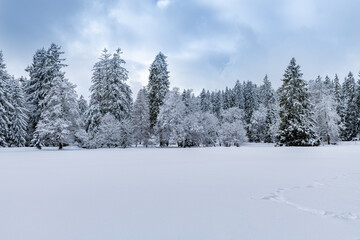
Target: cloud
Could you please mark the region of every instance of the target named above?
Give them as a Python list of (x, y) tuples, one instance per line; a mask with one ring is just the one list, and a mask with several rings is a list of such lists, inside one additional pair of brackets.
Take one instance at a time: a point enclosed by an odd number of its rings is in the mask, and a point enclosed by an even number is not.
[[(264, 76), (268, 74), (275, 87), (280, 85), (283, 72), (292, 57), (296, 57), (303, 70), (306, 80), (324, 74), (345, 76), (349, 70), (357, 72), (360, 65), (360, 34), (356, 31), (360, 16), (357, 11), (360, 6), (358, 1), (350, 0), (345, 3), (333, 0), (274, 0), (270, 1), (258, 0), (159, 0), (155, 1), (137, 0), (110, 0), (106, 1), (94, 0), (78, 0), (74, 6), (70, 0), (63, 4), (48, 3), (40, 5), (44, 1), (35, 0), (13, 20), (11, 13), (16, 9), (15, 4), (8, 0), (3, 0), (6, 4), (0, 8), (0, 41), (10, 72), (16, 75), (25, 74), (23, 70), (31, 61), (32, 55), (36, 49), (48, 46), (52, 41), (62, 45), (66, 53), (67, 63), (66, 76), (78, 85), (78, 93), (88, 96), (91, 83), (92, 67), (99, 57), (102, 49), (106, 47), (112, 52), (121, 47), (130, 78), (129, 82), (135, 95), (141, 85), (147, 85), (148, 69), (159, 50), (168, 55), (171, 87), (192, 88), (198, 93), (202, 88), (222, 89), (226, 86), (232, 86), (236, 80), (251, 80), (260, 84)], [(39, 12), (46, 12), (43, 17)]]
[(156, 3), (159, 8), (163, 9), (167, 7), (170, 3), (170, 0), (158, 0), (157, 3)]

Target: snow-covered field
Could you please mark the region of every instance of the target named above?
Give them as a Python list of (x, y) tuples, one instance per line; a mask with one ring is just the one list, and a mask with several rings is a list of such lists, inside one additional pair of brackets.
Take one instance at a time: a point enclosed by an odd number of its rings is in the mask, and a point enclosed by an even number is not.
[(106, 149), (90, 150), (68, 149), (61, 151), (50, 149), (40, 151), (35, 149), (0, 149), (0, 240), (167, 240), (288, 239), (360, 240), (360, 144), (350, 143), (336, 146), (311, 148), (275, 148), (269, 145), (248, 145), (238, 148), (202, 148), (180, 149), (176, 148), (162, 149)]

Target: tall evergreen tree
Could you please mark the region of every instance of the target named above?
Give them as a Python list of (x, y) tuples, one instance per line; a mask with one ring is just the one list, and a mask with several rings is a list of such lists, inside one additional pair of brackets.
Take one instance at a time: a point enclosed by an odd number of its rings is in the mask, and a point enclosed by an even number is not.
[(351, 140), (355, 137), (357, 136), (358, 132), (359, 110), (356, 101), (356, 85), (354, 77), (352, 73), (350, 72), (344, 82), (342, 87), (343, 91), (343, 102), (345, 107), (344, 122), (344, 127), (342, 133), (342, 139), (347, 141)]
[(120, 48), (114, 53), (112, 58), (106, 49), (104, 49), (99, 61), (93, 67), (92, 85), (90, 88), (91, 93), (87, 123), (87, 130), (93, 138), (96, 133), (100, 124), (101, 120), (106, 113), (111, 113), (113, 117), (119, 121), (131, 118), (132, 102), (131, 91), (126, 82), (128, 79), (128, 72), (122, 65), (126, 63), (120, 56), (121, 52)]
[(213, 114), (219, 118), (220, 118), (221, 112), (223, 108), (223, 100), (222, 96), (221, 91), (216, 91), (211, 93), (211, 104), (213, 108), (212, 109)]
[(166, 96), (169, 91), (169, 84), (170, 86), (169, 77), (169, 73), (167, 69), (168, 65), (166, 59), (167, 58), (164, 54), (160, 52), (155, 59), (151, 65), (149, 70), (150, 72), (148, 86), (147, 85), (148, 90), (150, 114), (150, 126), (152, 130), (156, 124), (158, 115), (160, 110), (160, 107), (164, 104), (164, 100)]
[(137, 95), (136, 101), (135, 101), (133, 110), (132, 115), (133, 135), (135, 144), (142, 144), (147, 147), (150, 137), (150, 125), (149, 110), (148, 97), (146, 88), (142, 88), (144, 89), (140, 89)]
[(316, 126), (313, 118), (312, 105), (310, 101), (306, 82), (302, 78), (302, 74), (300, 71), (300, 66), (296, 64), (296, 60), (293, 58), (290, 62), (289, 66), (286, 68), (282, 85), (279, 90), (280, 113), (281, 123), (280, 121), (279, 132), (277, 138), (277, 142), (281, 147), (282, 145), (289, 146), (312, 146), (319, 145), (319, 140), (314, 128)]
[(9, 136), (9, 125), (11, 124), (11, 120), (9, 114), (9, 112), (13, 110), (8, 92), (9, 88), (9, 83), (10, 77), (7, 72), (5, 63), (4, 62), (2, 53), (0, 50), (0, 147), (3, 147), (8, 145), (7, 140)]
[(260, 89), (261, 95), (261, 103), (265, 108), (266, 113), (265, 114), (265, 121), (264, 126), (263, 141), (267, 143), (269, 143), (274, 142), (277, 129), (276, 128), (278, 118), (277, 117), (277, 104), (276, 99), (275, 92), (272, 88), (271, 82), (269, 80), (267, 75), (266, 75), (263, 80), (263, 84)]
[(25, 146), (27, 134), (27, 130), (28, 112), (26, 105), (24, 93), (22, 87), (17, 79), (12, 78), (10, 81), (10, 94), (11, 99), (10, 99), (13, 109), (10, 113), (10, 121), (11, 123), (9, 127), (9, 146), (21, 147)]
[(89, 109), (89, 107), (86, 99), (85, 99), (82, 94), (78, 100), (79, 112), (81, 119), (81, 124), (83, 129), (86, 130), (86, 126), (87, 116)]
[(65, 52), (61, 51), (61, 47), (53, 43), (47, 50), (43, 48), (37, 51), (33, 57), (33, 63), (28, 67), (26, 69), (30, 76), (29, 80), (25, 82), (25, 87), (24, 89), (26, 94), (28, 106), (30, 107), (29, 112), (30, 112), (29, 119), (28, 131), (29, 139), (33, 138), (33, 134), (40, 119), (40, 116), (44, 108), (47, 103), (45, 99), (51, 88), (53, 80), (61, 74), (63, 74), (62, 70), (66, 65), (62, 62), (66, 61), (60, 56)]
[(244, 110), (245, 106), (244, 105), (245, 101), (244, 96), (244, 92), (243, 85), (239, 82), (241, 81), (237, 80), (235, 85), (233, 89), (234, 102), (234, 106), (239, 108), (243, 110)]
[(211, 97), (209, 91), (205, 91), (205, 89), (204, 88), (200, 94), (200, 102), (201, 110), (204, 112), (208, 112), (212, 110), (211, 99)]

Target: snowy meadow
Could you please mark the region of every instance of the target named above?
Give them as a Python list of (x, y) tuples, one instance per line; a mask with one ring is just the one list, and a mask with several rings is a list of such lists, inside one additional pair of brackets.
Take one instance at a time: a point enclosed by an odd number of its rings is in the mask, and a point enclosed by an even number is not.
[(337, 145), (312, 148), (297, 147), (279, 148), (264, 144), (246, 144), (242, 147), (190, 148), (153, 148), (99, 149), (87, 150), (65, 147), (62, 152), (54, 148), (45, 148), (41, 151), (34, 148), (0, 148), (0, 239), (19, 240), (108, 239), (154, 239), (158, 240), (179, 239), (314, 239), (360, 239), (360, 163), (359, 159), (360, 143), (350, 142)]

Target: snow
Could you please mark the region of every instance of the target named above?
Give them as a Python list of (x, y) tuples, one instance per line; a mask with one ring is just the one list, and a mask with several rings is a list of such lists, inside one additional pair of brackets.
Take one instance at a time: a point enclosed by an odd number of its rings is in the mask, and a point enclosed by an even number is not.
[(83, 239), (91, 240), (106, 239), (142, 239), (167, 240), (172, 239), (205, 240), (246, 239), (360, 239), (360, 143), (351, 142), (334, 146), (282, 148), (264, 144), (250, 144), (237, 148), (192, 148), (188, 149), (170, 148), (152, 148), (106, 149), (86, 150), (69, 148), (59, 151), (54, 148), (40, 150), (25, 148), (0, 149), (0, 239), (12, 240)]

